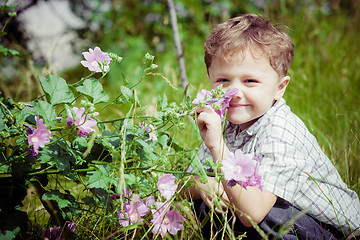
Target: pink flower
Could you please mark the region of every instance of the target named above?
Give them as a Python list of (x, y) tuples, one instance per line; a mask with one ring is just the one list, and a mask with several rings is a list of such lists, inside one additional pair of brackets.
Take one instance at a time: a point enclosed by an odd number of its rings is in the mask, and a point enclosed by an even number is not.
[(256, 163), (249, 154), (245, 154), (239, 149), (237, 149), (234, 153), (230, 152), (227, 158), (226, 158), (222, 161), (223, 167), (222, 165), (221, 169), (224, 174), (224, 178), (227, 180), (235, 179), (233, 180), (238, 181), (244, 182), (247, 181), (248, 178), (254, 174)]
[(35, 119), (37, 128), (27, 132), (31, 134), (28, 134), (28, 144), (31, 146), (33, 146), (33, 154), (34, 156), (38, 155), (38, 151), (41, 146), (41, 148), (45, 147), (45, 144), (49, 143), (52, 137), (50, 137), (51, 133), (51, 131), (50, 130), (46, 130), (46, 126), (47, 125), (43, 124), (43, 119), (40, 119), (39, 116), (35, 116)]
[(167, 215), (167, 216), (169, 219), (169, 223), (167, 227), (170, 234), (175, 235), (179, 230), (183, 229), (184, 226), (181, 223), (185, 221), (185, 218), (182, 216), (181, 216), (179, 212), (175, 210), (170, 210)]
[(59, 227), (54, 227), (54, 228), (50, 230), (50, 228), (46, 228), (48, 229), (45, 231), (41, 231), (41, 236), (44, 238), (42, 239), (55, 240), (63, 240), (63, 238), (61, 238), (61, 228)]
[[(68, 109), (67, 125), (70, 126), (74, 124), (77, 126), (78, 130), (78, 135), (85, 138), (87, 137), (89, 133), (95, 131), (92, 127), (95, 127), (97, 124), (96, 120), (92, 119), (88, 113), (86, 116), (83, 115), (85, 111), (85, 107), (84, 109), (83, 107), (79, 109), (77, 107), (73, 107), (73, 111), (75, 112), (76, 116), (76, 120), (75, 122), (70, 109)], [(97, 114), (99, 113), (94, 113)]]
[(225, 93), (223, 91), (220, 86), (220, 88), (214, 89), (210, 91), (204, 89), (199, 92), (198, 93), (196, 97), (191, 104), (196, 105), (201, 107), (205, 105), (210, 105), (220, 117), (224, 116), (226, 111), (233, 96), (235, 96), (238, 92), (237, 88), (233, 88), (229, 90)]
[(88, 52), (84, 52), (82, 53), (86, 61), (85, 60), (81, 61), (81, 64), (85, 67), (87, 67), (90, 71), (95, 72), (105, 72), (109, 69), (109, 65), (112, 60), (106, 52), (102, 52), (100, 48), (99, 47), (95, 47), (93, 51), (90, 47)]
[(251, 176), (247, 181), (243, 183), (243, 187), (246, 189), (247, 186), (253, 186), (257, 187), (262, 191), (264, 190), (261, 181), (261, 177), (262, 176), (258, 175), (258, 170), (260, 163), (261, 157), (257, 156), (253, 158), (256, 162), (256, 166), (255, 168), (254, 175)]
[(146, 142), (150, 140), (155, 141), (157, 141), (158, 140), (156, 134), (155, 127), (151, 124), (147, 124), (147, 126), (145, 122), (144, 122), (140, 124), (140, 127), (146, 131), (148, 134), (149, 132), (149, 138), (144, 141)]
[(67, 228), (72, 232), (75, 232), (76, 230), (76, 224), (73, 222), (67, 224)]
[(177, 184), (175, 184), (175, 176), (174, 176), (171, 174), (166, 174), (162, 177), (159, 177), (158, 180), (158, 189), (160, 193), (166, 200), (170, 200), (171, 198), (175, 193), (177, 188)]
[(185, 218), (179, 214), (179, 212), (175, 210), (170, 210), (170, 208), (169, 204), (161, 202), (156, 202), (157, 209), (155, 209), (151, 210), (153, 214), (153, 220), (150, 222), (154, 224), (152, 231), (155, 234), (159, 234), (163, 237), (165, 236), (166, 232), (168, 232), (173, 235), (175, 235), (179, 230), (183, 229), (183, 225), (181, 223), (185, 221)]
[(224, 116), (231, 100), (233, 96), (234, 96), (238, 93), (238, 89), (234, 88), (228, 90), (222, 97), (219, 101), (220, 106), (221, 105), (220, 109), (215, 109), (215, 113), (216, 111), (220, 116)]
[(261, 182), (261, 178), (257, 173), (261, 158), (259, 156), (253, 157), (248, 154), (244, 154), (239, 148), (233, 153), (229, 153), (229, 156), (222, 161), (223, 167), (222, 165), (221, 169), (224, 174), (224, 178), (229, 181), (228, 182), (227, 186), (230, 187), (234, 186), (237, 183), (241, 185), (246, 189), (247, 186), (253, 186), (258, 187), (261, 191), (263, 188)]
[(113, 200), (120, 199), (121, 197), (121, 196), (126, 199), (130, 199), (130, 198), (132, 195), (132, 191), (130, 190), (126, 187), (124, 187), (126, 188), (122, 190), (122, 194), (119, 193), (113, 194), (109, 197)]
[(198, 106), (203, 104), (207, 105), (211, 105), (213, 103), (217, 101), (217, 99), (213, 98), (213, 94), (209, 91), (205, 89), (203, 89), (199, 92), (198, 92), (196, 97), (193, 101), (192, 104)]
[(145, 201), (145, 205), (149, 207), (150, 206), (155, 204), (156, 203), (155, 200), (154, 196), (149, 196)]
[(150, 210), (144, 203), (142, 199), (137, 194), (133, 194), (130, 201), (126, 202), (124, 205), (124, 210), (122, 211), (118, 211), (119, 223), (124, 227), (128, 226), (137, 222), (143, 222), (142, 216), (146, 215)]

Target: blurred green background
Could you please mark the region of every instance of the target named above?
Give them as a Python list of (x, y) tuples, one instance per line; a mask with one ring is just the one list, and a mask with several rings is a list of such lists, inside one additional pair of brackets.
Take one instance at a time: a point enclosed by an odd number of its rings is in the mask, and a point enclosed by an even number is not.
[[(359, 105), (360, 75), (359, 71), (360, 63), (359, 47), (360, 31), (360, 0), (241, 0), (201, 1), (175, 0), (178, 24), (189, 84), (189, 96), (194, 97), (198, 89), (209, 88), (203, 56), (203, 42), (213, 25), (243, 13), (256, 13), (262, 15), (273, 23), (286, 25), (295, 45), (295, 55), (289, 75), (292, 79), (284, 97), (291, 108), (305, 123), (318, 140), (319, 144), (333, 162), (346, 183), (359, 194), (360, 164), (360, 118)], [(72, 51), (78, 55), (98, 45), (103, 51), (113, 52), (123, 57), (123, 62), (114, 66), (102, 84), (111, 97), (115, 97), (124, 81), (137, 82), (146, 51), (155, 56), (155, 63), (160, 66), (156, 71), (161, 74), (179, 90), (174, 89), (160, 76), (149, 76), (136, 88), (140, 101), (150, 109), (156, 106), (157, 97), (166, 94), (170, 102), (181, 102), (184, 96), (180, 85), (180, 75), (167, 3), (165, 0), (108, 0), (81, 0), (68, 2), (71, 10), (83, 23), (80, 27), (66, 29), (76, 35), (72, 45)], [(13, 18), (5, 30), (8, 34), (0, 38), (2, 45), (17, 50), (22, 54), (18, 57), (0, 56), (0, 87), (1, 95), (19, 101), (28, 101), (42, 93), (36, 76), (56, 71), (43, 57), (34, 58), (35, 52), (30, 49), (27, 43), (31, 38), (24, 29), (20, 16), (43, 1), (19, 1), (18, 18)], [(57, 72), (69, 82), (74, 82), (89, 74), (88, 70), (79, 65)], [(193, 128), (189, 125), (179, 138), (182, 145), (197, 148), (201, 142), (193, 134)], [(116, 118), (126, 113), (126, 107), (122, 109), (110, 109), (100, 115), (101, 119)], [(3, 24), (8, 15), (2, 13), (0, 20)]]

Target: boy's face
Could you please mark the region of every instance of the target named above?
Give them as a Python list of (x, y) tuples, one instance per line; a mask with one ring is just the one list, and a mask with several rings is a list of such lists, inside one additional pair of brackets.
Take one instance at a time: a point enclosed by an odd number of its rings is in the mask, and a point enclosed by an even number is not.
[(281, 79), (277, 73), (271, 66), (269, 60), (264, 56), (254, 58), (250, 51), (244, 51), (246, 57), (242, 58), (242, 55), (236, 54), (230, 57), (227, 62), (224, 58), (215, 57), (212, 61), (211, 65), (208, 70), (211, 85), (212, 89), (222, 84), (224, 89), (228, 90), (234, 88), (238, 88), (238, 94), (232, 98), (228, 111), (228, 120), (234, 124), (239, 124), (241, 131), (251, 126), (254, 122), (271, 108), (275, 100), (279, 100), (283, 95), (290, 78), (287, 76)]

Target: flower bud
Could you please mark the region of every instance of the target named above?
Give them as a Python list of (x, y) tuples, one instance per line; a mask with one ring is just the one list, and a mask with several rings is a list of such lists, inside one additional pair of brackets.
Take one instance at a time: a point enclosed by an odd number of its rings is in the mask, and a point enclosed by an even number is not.
[(154, 61), (154, 58), (156, 58), (152, 55), (148, 53), (145, 54), (145, 59), (148, 61), (152, 61), (150, 62)]

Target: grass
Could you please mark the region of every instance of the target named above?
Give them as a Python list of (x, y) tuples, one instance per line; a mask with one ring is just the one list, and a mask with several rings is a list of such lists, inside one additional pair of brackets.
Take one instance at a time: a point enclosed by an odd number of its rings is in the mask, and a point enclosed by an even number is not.
[[(360, 101), (359, 91), (360, 87), (360, 74), (358, 70), (360, 63), (360, 57), (358, 53), (358, 39), (360, 39), (360, 31), (358, 27), (359, 13), (349, 14), (339, 10), (333, 14), (329, 15), (315, 11), (310, 11), (304, 8), (296, 11), (288, 11), (275, 14), (270, 11), (263, 11), (264, 16), (275, 22), (281, 22), (289, 27), (289, 33), (295, 44), (295, 55), (290, 72), (291, 82), (284, 97), (294, 113), (298, 115), (317, 139), (321, 147), (337, 168), (345, 183), (359, 195), (360, 191), (360, 113), (358, 105)], [(141, 66), (146, 49), (144, 42), (141, 38), (128, 39), (128, 48), (109, 42), (106, 51), (112, 51), (124, 57), (124, 61), (110, 72), (109, 77), (103, 85), (111, 99), (117, 95), (122, 84), (122, 73), (126, 76), (128, 81), (135, 81), (141, 70)], [(194, 97), (198, 89), (209, 88), (203, 56), (202, 43), (204, 39), (203, 34), (193, 34), (190, 39), (183, 39), (184, 54), (190, 86), (190, 96)], [(170, 102), (174, 101), (179, 103), (183, 98), (183, 89), (174, 90), (161, 76), (150, 76), (145, 78), (143, 82), (137, 89), (137, 94), (143, 104), (149, 109), (156, 106), (157, 97), (166, 93)], [(180, 81), (174, 45), (168, 44), (164, 52), (152, 52), (155, 56), (155, 62), (159, 67), (158, 72), (163, 74), (173, 85), (178, 86)], [(188, 148), (197, 148), (200, 144), (200, 139), (194, 135), (194, 129), (190, 123), (185, 131), (173, 132), (180, 143)], [(17, 75), (18, 82), (7, 89), (16, 93), (12, 96), (21, 98), (25, 95), (15, 86), (25, 87), (30, 86), (29, 81), (35, 82), (37, 71), (32, 68), (20, 70), (28, 73), (22, 76), (31, 76), (21, 78), (21, 74)], [(41, 209), (32, 206), (39, 206), (39, 202), (30, 198), (26, 207), (31, 215), (39, 222), (48, 217)], [(117, 118), (126, 114), (126, 108), (122, 109), (111, 108), (100, 115), (103, 120)], [(61, 74), (65, 79), (74, 78), (74, 74), (81, 73), (87, 74), (81, 67)], [(94, 225), (99, 224), (98, 220), (89, 218), (85, 215), (86, 221), (94, 221)], [(183, 25), (181, 29), (187, 32), (187, 26)], [(29, 101), (31, 93), (25, 93)], [(28, 85), (18, 84), (22, 81)], [(86, 229), (84, 233), (90, 235)]]
[[(272, 22), (281, 22), (289, 27), (289, 33), (295, 45), (295, 55), (290, 72), (291, 80), (284, 97), (294, 113), (298, 115), (317, 139), (323, 150), (334, 164), (346, 183), (359, 194), (359, 190), (360, 137), (359, 133), (360, 125), (360, 113), (358, 107), (360, 100), (358, 92), (360, 85), (360, 75), (358, 68), (360, 61), (357, 49), (360, 32), (356, 27), (359, 16), (345, 13), (339, 11), (332, 15), (328, 15), (314, 11), (312, 12), (304, 9), (294, 15), (290, 11), (280, 17), (270, 16)], [(185, 39), (184, 54), (190, 86), (190, 96), (194, 97), (197, 90), (209, 87), (205, 66), (203, 62), (202, 35), (198, 37), (194, 36), (189, 44)], [(180, 102), (184, 96), (181, 89), (175, 90), (160, 77), (151, 77), (144, 80), (142, 85), (137, 89), (137, 93), (142, 102), (156, 107), (157, 96), (161, 96), (166, 93), (170, 101)], [(141, 63), (144, 52), (138, 51), (123, 55), (124, 61), (110, 76), (107, 88), (114, 96), (118, 93), (109, 89), (120, 88), (119, 72), (125, 73), (129, 80), (136, 77), (139, 73), (140, 69), (137, 64)], [(174, 47), (161, 53), (155, 53), (155, 63), (159, 65), (158, 72), (162, 73), (173, 85), (178, 86), (180, 81)], [(188, 128), (188, 132), (181, 137), (181, 142), (186, 145), (197, 147), (200, 143), (198, 139), (194, 139), (192, 134), (193, 128)], [(144, 44), (140, 40), (139, 47)], [(140, 49), (133, 45), (131, 47)]]

